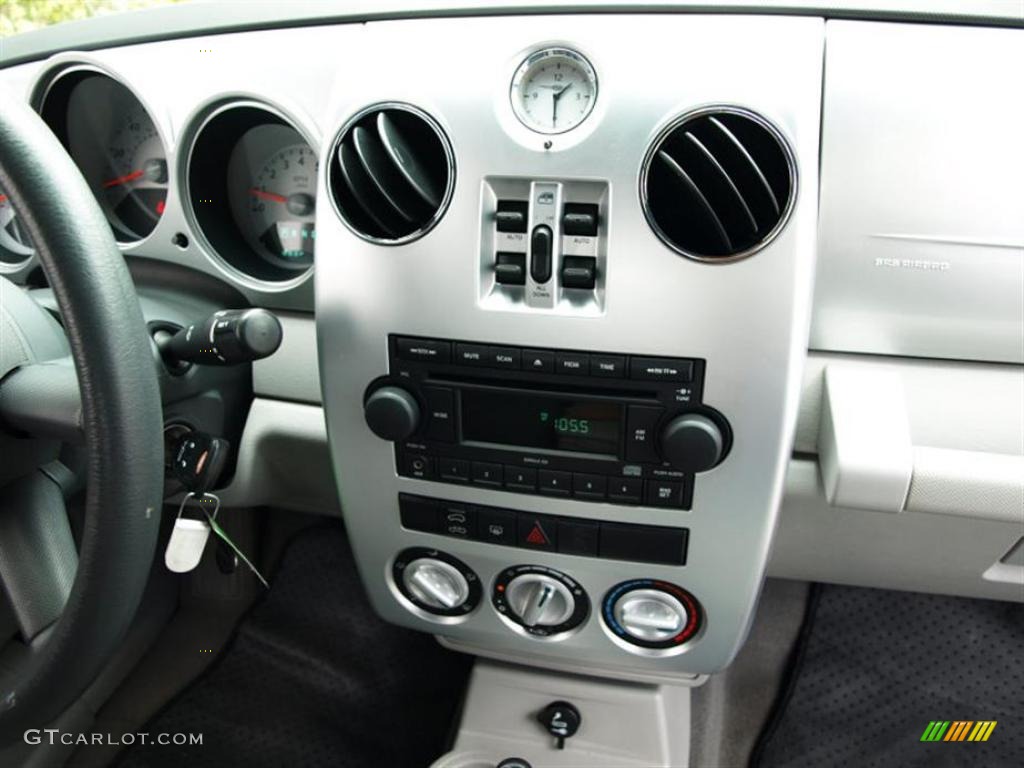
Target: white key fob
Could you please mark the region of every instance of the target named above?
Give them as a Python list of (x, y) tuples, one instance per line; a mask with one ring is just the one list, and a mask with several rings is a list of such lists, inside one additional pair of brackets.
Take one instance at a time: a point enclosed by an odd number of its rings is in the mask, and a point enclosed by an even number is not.
[(179, 517), (176, 521), (165, 552), (165, 564), (170, 571), (180, 573), (188, 572), (196, 568), (200, 561), (210, 534), (210, 525), (205, 521), (201, 520), (187, 519)]
[(180, 573), (189, 572), (197, 567), (201, 559), (211, 531), (211, 524), (206, 520), (183, 518), (182, 514), (191, 500), (200, 505), (205, 505), (204, 510), (213, 505), (210, 518), (215, 520), (221, 501), (213, 494), (197, 494), (191, 491), (183, 498), (165, 553), (165, 564), (170, 571)]

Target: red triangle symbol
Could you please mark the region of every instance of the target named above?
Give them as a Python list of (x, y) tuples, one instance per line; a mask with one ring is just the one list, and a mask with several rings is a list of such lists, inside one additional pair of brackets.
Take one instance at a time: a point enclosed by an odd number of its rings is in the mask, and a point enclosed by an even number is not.
[(539, 523), (535, 523), (532, 529), (526, 538), (526, 542), (529, 544), (538, 545), (545, 545), (549, 544), (549, 540)]

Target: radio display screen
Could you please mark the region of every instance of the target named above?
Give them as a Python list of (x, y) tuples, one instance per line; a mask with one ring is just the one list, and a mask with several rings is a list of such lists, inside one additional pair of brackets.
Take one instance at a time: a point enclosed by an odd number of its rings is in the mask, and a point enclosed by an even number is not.
[(623, 417), (621, 404), (523, 392), (514, 393), (464, 389), (461, 393), (462, 436), (464, 442), (476, 442), (566, 452), (577, 452), (618, 457)]

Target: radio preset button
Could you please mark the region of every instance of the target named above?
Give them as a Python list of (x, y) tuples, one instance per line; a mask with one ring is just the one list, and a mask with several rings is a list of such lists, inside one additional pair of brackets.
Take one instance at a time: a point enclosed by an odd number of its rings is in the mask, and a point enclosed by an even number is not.
[(608, 497), (610, 501), (631, 504), (638, 504), (642, 501), (643, 481), (639, 478), (609, 478), (608, 487)]
[(505, 466), (504, 471), (505, 484), (507, 488), (514, 490), (529, 492), (536, 492), (537, 488), (537, 470), (532, 468), (523, 468), (511, 466)]
[(467, 460), (440, 458), (438, 461), (438, 474), (441, 479), (448, 481), (462, 483), (468, 483), (470, 479), (470, 462)]
[(455, 346), (455, 362), (460, 365), (481, 366), (485, 366), (489, 364), (488, 351), (488, 347), (481, 345), (457, 343)]
[(498, 464), (481, 462), (472, 462), (471, 479), (474, 484), (485, 485), (499, 487), (502, 485), (503, 475), (503, 470), (502, 465)]
[(575, 375), (587, 375), (589, 372), (589, 354), (569, 352), (560, 352), (556, 354), (556, 373)]
[(520, 369), (521, 352), (518, 348), (508, 347), (490, 347), (488, 351), (488, 363), (490, 367), (511, 370), (516, 370)]
[(399, 359), (440, 363), (449, 363), (451, 354), (451, 343), (446, 341), (403, 338), (398, 338), (396, 345)]
[(555, 368), (554, 352), (547, 350), (533, 350), (527, 349), (522, 351), (522, 369), (528, 371), (539, 373), (553, 373)]
[(517, 526), (517, 513), (507, 510), (488, 508), (479, 508), (477, 516), (477, 539), (483, 542), (511, 546), (516, 546)]
[(455, 442), (454, 392), (450, 389), (437, 387), (425, 387), (423, 391), (426, 401), (429, 420), (427, 426), (426, 435), (429, 439), (446, 442)]
[(647, 463), (660, 463), (660, 457), (657, 451), (657, 443), (658, 437), (657, 426), (663, 412), (661, 408), (646, 406), (630, 406), (628, 410), (626, 438), (626, 460), (630, 462)]
[(602, 500), (605, 498), (607, 486), (607, 477), (602, 475), (579, 473), (573, 474), (573, 492), (576, 497), (585, 499), (596, 500)]
[(668, 358), (642, 357), (632, 357), (630, 368), (630, 374), (632, 378), (642, 380), (677, 382), (690, 382), (693, 377), (693, 361)]
[(621, 378), (625, 376), (625, 357), (617, 355), (602, 355), (592, 354), (590, 357), (590, 374), (594, 376), (613, 378)]
[(570, 472), (549, 470), (540, 470), (538, 474), (539, 478), (539, 489), (541, 493), (549, 495), (568, 496), (570, 493), (572, 482), (572, 475)]
[(647, 480), (646, 503), (651, 506), (677, 508), (682, 506), (683, 496), (683, 483), (677, 481)]

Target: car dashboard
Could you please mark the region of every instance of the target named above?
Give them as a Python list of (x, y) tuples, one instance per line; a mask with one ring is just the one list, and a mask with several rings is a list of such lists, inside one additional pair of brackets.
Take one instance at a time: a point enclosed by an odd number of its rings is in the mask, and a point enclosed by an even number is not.
[[(136, 274), (147, 321), (169, 321), (166, 291), (146, 282), (155, 267), (223, 282), (244, 302), (278, 311), (285, 329), (282, 349), (253, 367), (254, 392), (225, 506), (276, 505), (344, 517), (365, 589), (379, 615), (465, 652), (544, 667), (636, 680), (693, 682), (730, 664), (747, 635), (765, 575), (1021, 601), (1022, 370), (1024, 157), (1018, 149), (1024, 99), (1012, 73), (1024, 71), (1021, 30), (909, 17), (876, 20), (827, 14), (622, 12), (580, 7), (535, 15), (525, 6), (504, 14), (371, 18), (199, 35), (56, 53), (0, 69), (0, 85), (33, 105), (80, 165)], [(0, 270), (17, 282), (34, 285), (37, 264), (12, 212), (0, 201)]]

